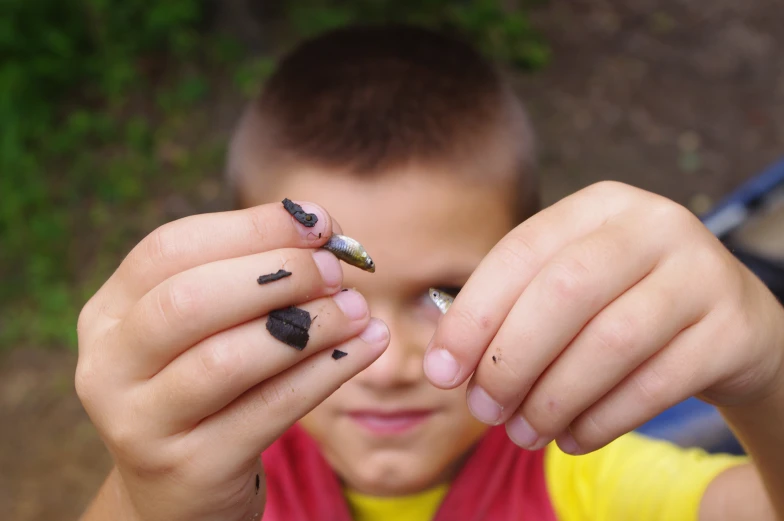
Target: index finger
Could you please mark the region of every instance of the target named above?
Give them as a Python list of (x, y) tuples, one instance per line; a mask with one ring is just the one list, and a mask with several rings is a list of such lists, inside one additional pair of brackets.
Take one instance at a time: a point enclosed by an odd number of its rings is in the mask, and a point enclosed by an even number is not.
[(628, 208), (634, 199), (631, 195), (657, 197), (638, 189), (611, 182), (604, 182), (589, 187), (566, 198), (533, 216), (506, 235), (483, 260), (471, 276), (445, 315), (441, 319), (425, 354), (424, 371), (433, 385), (446, 389), (460, 386), (475, 370), (482, 356), (523, 291), (547, 262), (566, 245), (598, 228), (610, 218)]
[(306, 222), (300, 213), (298, 221), (281, 203), (273, 203), (242, 210), (189, 216), (159, 227), (134, 247), (115, 272), (93, 298), (102, 313), (119, 321), (139, 299), (157, 285), (177, 273), (208, 263), (283, 248), (314, 248), (322, 246), (332, 234), (334, 224), (329, 214), (318, 205), (304, 202), (300, 204), (303, 211), (311, 216)]

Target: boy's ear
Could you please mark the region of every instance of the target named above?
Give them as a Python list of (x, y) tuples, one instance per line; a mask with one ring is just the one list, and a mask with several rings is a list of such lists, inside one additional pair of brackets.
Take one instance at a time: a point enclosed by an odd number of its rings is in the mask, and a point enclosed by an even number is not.
[(237, 190), (232, 187), (229, 187), (230, 192), (229, 193), (229, 203), (232, 210), (237, 210), (244, 209), (244, 205), (242, 204), (241, 199), (239, 195)]
[(252, 144), (258, 129), (257, 117), (254, 110), (254, 102), (252, 101), (245, 106), (228, 143), (224, 174), (224, 183), (230, 193), (230, 200), (232, 207), (239, 209), (247, 204), (241, 195), (242, 187), (246, 180), (245, 178), (247, 170), (251, 167), (253, 148)]
[(228, 166), (224, 170), (223, 179), (224, 185), (229, 194), (229, 203), (232, 209), (243, 209), (243, 201), (240, 192), (237, 173)]

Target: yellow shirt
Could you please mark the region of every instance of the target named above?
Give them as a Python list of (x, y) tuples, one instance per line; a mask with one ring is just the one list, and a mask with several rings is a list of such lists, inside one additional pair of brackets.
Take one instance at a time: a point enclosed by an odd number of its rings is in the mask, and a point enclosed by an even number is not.
[(448, 490), (448, 485), (445, 484), (418, 494), (401, 497), (376, 497), (359, 494), (350, 490), (344, 491), (352, 514), (352, 518), (356, 521), (429, 521), (433, 519), (440, 505)]
[[(574, 457), (564, 454), (554, 443), (546, 448), (545, 457), (546, 480), (550, 498), (559, 521), (697, 521), (700, 501), (709, 483), (723, 470), (747, 461), (745, 457), (725, 455), (712, 455), (698, 449), (683, 449), (667, 442), (651, 439), (631, 432), (599, 450), (587, 455)], [(370, 497), (346, 490), (346, 497), (355, 521), (432, 521), (449, 488), (444, 485), (412, 496), (389, 498)]]

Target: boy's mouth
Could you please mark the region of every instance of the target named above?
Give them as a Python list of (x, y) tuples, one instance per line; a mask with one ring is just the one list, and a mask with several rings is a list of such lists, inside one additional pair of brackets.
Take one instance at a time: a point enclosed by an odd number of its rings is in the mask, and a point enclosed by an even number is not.
[(433, 414), (435, 410), (427, 409), (386, 411), (376, 410), (355, 410), (348, 413), (349, 418), (365, 430), (377, 436), (386, 436), (402, 434), (412, 430), (426, 421)]

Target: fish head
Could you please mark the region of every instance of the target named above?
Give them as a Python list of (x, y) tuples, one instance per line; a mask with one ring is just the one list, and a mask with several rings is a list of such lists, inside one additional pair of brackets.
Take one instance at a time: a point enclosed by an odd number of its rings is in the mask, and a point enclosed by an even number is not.
[(454, 297), (436, 288), (431, 287), (429, 290), (429, 295), (431, 299), (436, 305), (443, 315), (445, 314), (451, 305), (454, 301)]
[(365, 254), (363, 260), (363, 269), (371, 273), (375, 273), (375, 264), (371, 257), (369, 255)]

